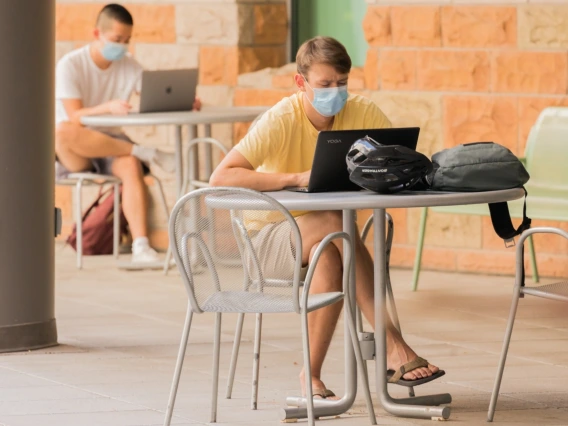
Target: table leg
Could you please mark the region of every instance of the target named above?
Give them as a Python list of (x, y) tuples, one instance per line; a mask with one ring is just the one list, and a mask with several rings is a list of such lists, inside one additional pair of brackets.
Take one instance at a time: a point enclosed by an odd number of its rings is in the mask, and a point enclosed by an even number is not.
[[(205, 175), (208, 182), (213, 171), (212, 148), (211, 144), (205, 144)], [(204, 133), (205, 137), (211, 137), (212, 133), (212, 128), (211, 124), (204, 124)]]
[(374, 264), (375, 308), (375, 344), (376, 376), (377, 396), (384, 409), (391, 414), (399, 416), (428, 419), (433, 418), (439, 418), (448, 419), (450, 415), (450, 407), (438, 407), (437, 405), (451, 403), (451, 394), (432, 395), (410, 398), (395, 399), (388, 394), (386, 373), (387, 369), (386, 354), (386, 333), (385, 329), (387, 312), (386, 305), (386, 260), (385, 209), (375, 209), (373, 213), (374, 229)]
[(182, 140), (182, 126), (178, 124), (175, 128), (175, 147), (176, 177), (176, 191), (177, 197), (178, 199), (181, 195), (183, 183), (183, 163)]
[[(334, 416), (342, 414), (349, 410), (355, 401), (357, 389), (357, 366), (348, 328), (347, 322), (345, 322), (345, 394), (340, 400), (335, 401), (320, 399), (314, 400), (314, 415), (317, 417), (330, 416)], [(294, 407), (287, 407), (282, 410), (281, 416), (281, 420), (307, 418), (307, 411), (305, 398), (297, 397), (288, 397), (286, 401), (288, 405)], [(355, 220), (355, 211), (349, 210), (343, 210), (343, 230), (347, 233), (354, 239), (357, 234), (357, 230)], [(353, 253), (351, 273), (351, 287), (350, 285), (352, 303), (355, 304), (355, 253)], [(348, 245), (344, 241), (344, 250), (348, 250)], [(347, 320), (347, 315), (344, 316), (345, 321)], [(353, 312), (355, 312), (354, 306), (352, 306)]]
[[(191, 183), (198, 180), (199, 174), (199, 153), (198, 146), (194, 145), (193, 149), (190, 150), (189, 155), (188, 164), (189, 166), (187, 172), (188, 176), (185, 178), (189, 181), (188, 190), (191, 191), (197, 189)], [(198, 130), (196, 125), (189, 125), (189, 141), (190, 141), (196, 138), (198, 134)]]

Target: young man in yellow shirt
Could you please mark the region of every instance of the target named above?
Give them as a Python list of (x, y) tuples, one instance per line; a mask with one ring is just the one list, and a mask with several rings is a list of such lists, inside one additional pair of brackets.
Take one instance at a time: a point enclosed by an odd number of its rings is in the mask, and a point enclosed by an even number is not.
[[(261, 191), (280, 190), (288, 186), (307, 186), (309, 180), (318, 132), (325, 130), (339, 130), (392, 127), (390, 121), (373, 102), (361, 96), (347, 94), (347, 83), (351, 65), (350, 57), (341, 43), (329, 37), (316, 37), (301, 45), (296, 58), (298, 73), (294, 78), (299, 92), (284, 99), (264, 114), (258, 122), (224, 159), (215, 171), (211, 179), (212, 186), (239, 186)], [(335, 398), (321, 380), (321, 368), (342, 308), (341, 304), (334, 304), (309, 314), (309, 331), (313, 394), (323, 398)], [(290, 229), (285, 223), (267, 225), (257, 236), (262, 250), (258, 250), (261, 266), (272, 276), (290, 274), (294, 266), (294, 253), (290, 246)], [(438, 368), (426, 362), (413, 362), (419, 359), (389, 320), (387, 330), (387, 365), (390, 370), (405, 372), (400, 380), (416, 380), (434, 378), (440, 375)], [(293, 212), (302, 236), (303, 252), (303, 265), (308, 265), (319, 244), (328, 234), (342, 230), (341, 211), (316, 211), (312, 212)], [(342, 240), (335, 240), (322, 254), (311, 285), (311, 293), (342, 291)], [(355, 242), (356, 252), (356, 284), (357, 302), (368, 321), (374, 325), (373, 260), (359, 237)], [(304, 390), (305, 377), (302, 371), (300, 378)]]

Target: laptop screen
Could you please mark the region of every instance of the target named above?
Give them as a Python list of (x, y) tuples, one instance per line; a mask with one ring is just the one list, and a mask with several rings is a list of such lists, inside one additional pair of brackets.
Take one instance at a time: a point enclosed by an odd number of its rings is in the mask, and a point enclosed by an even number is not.
[(307, 192), (343, 191), (348, 190), (357, 190), (362, 189), (350, 181), (346, 163), (346, 156), (352, 144), (359, 139), (367, 136), (384, 145), (400, 145), (416, 150), (420, 128), (416, 127), (402, 128), (365, 129), (347, 130), (323, 131), (319, 133)]

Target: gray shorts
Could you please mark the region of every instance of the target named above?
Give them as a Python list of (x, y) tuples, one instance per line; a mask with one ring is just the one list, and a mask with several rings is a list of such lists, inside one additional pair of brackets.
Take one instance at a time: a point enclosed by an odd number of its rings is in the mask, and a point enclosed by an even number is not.
[[(115, 157), (103, 157), (99, 158), (94, 158), (90, 159), (91, 163), (91, 167), (79, 172), (88, 172), (105, 175), (112, 175), (112, 166)], [(58, 160), (56, 155), (55, 170), (55, 176), (57, 180), (66, 179), (71, 172), (61, 163)], [(134, 144), (134, 142), (125, 134), (113, 134), (102, 132), (114, 138), (119, 139)], [(142, 164), (144, 176), (149, 173), (149, 168), (144, 164)]]

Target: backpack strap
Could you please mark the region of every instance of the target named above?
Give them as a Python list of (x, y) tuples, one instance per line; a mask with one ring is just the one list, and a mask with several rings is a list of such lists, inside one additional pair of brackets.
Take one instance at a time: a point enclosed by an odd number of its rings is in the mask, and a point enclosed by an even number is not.
[(527, 191), (523, 188), (525, 192), (523, 210), (523, 218), (522, 222), (516, 230), (512, 223), (510, 214), (507, 202), (491, 203), (489, 204), (489, 208), (493, 227), (498, 236), (504, 240), (505, 240), (505, 247), (511, 247), (515, 245), (514, 241), (514, 237), (520, 234), (531, 226), (531, 219), (526, 216), (526, 203)]

